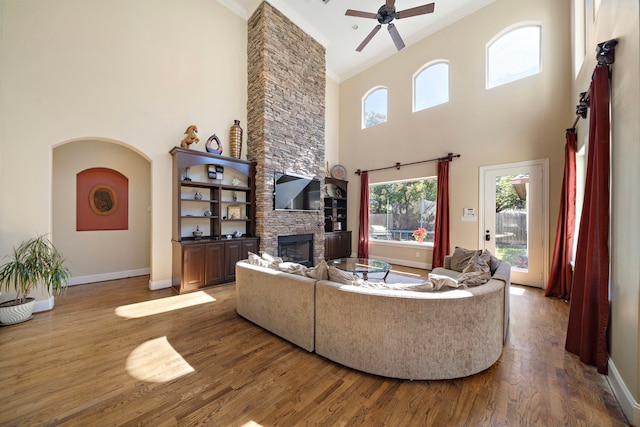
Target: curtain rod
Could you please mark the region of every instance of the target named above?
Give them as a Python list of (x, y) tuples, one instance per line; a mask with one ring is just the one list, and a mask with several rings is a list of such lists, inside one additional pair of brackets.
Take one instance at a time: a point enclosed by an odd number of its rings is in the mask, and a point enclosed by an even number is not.
[(461, 157), (461, 155), (459, 154), (448, 153), (448, 155), (444, 157), (437, 158), (426, 160), (407, 163), (402, 164), (398, 162), (393, 166), (379, 168), (367, 170), (356, 169), (355, 174), (360, 175), (363, 173), (392, 169), (396, 168), (395, 169), (399, 170), (403, 166), (407, 166), (424, 163), (436, 161), (451, 161), (455, 158)]
[[(615, 62), (615, 47), (618, 43), (617, 39), (610, 39), (597, 45), (596, 53), (597, 67), (608, 66)], [(571, 129), (575, 129), (576, 126), (580, 118), (586, 119), (590, 101), (590, 96), (591, 84), (588, 90), (580, 93), (579, 103), (576, 107), (576, 118)]]

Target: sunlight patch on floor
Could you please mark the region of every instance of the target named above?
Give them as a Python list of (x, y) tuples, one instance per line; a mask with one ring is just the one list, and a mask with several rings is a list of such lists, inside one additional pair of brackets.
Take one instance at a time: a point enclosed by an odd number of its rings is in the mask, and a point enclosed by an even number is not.
[(121, 306), (114, 309), (117, 316), (129, 319), (134, 318), (139, 318), (154, 315), (207, 303), (214, 302), (215, 298), (202, 291), (146, 301), (138, 303)]
[(521, 288), (516, 288), (518, 287), (511, 286), (510, 289), (510, 295), (522, 296), (525, 292), (525, 289)]
[(395, 270), (391, 269), (390, 272), (396, 274), (406, 276), (417, 278), (419, 278), (422, 276), (419, 274), (411, 273), (404, 271)]
[(174, 349), (168, 341), (166, 336), (153, 339), (142, 344), (132, 351), (126, 361), (126, 369), (127, 373), (138, 380), (156, 383), (162, 383), (170, 381), (195, 371), (193, 367), (183, 359), (181, 355)]

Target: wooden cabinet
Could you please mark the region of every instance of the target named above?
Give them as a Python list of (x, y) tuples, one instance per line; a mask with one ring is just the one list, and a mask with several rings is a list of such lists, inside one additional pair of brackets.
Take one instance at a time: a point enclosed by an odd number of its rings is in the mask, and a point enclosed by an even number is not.
[(245, 238), (217, 242), (213, 241), (203, 242), (173, 242), (173, 285), (176, 290), (181, 293), (189, 292), (235, 280), (235, 265), (237, 261), (248, 258), (248, 251), (257, 252), (258, 244), (258, 238)]
[(221, 243), (206, 243), (205, 278), (206, 278), (204, 286), (209, 286), (225, 282), (224, 266), (225, 258), (225, 245)]
[[(180, 292), (187, 292), (235, 280), (235, 263), (239, 260), (247, 258), (247, 251), (257, 252), (259, 241), (255, 234), (255, 163), (229, 157), (178, 147), (174, 147), (170, 152), (173, 158), (173, 222), (172, 230), (173, 252), (173, 286)], [(194, 231), (202, 232), (200, 236), (195, 236)]]
[(325, 232), (325, 259), (329, 260), (332, 259), (350, 257), (351, 255), (351, 231), (342, 231), (338, 232), (331, 232), (329, 233)]
[(333, 178), (327, 177), (325, 180), (326, 193), (324, 199), (325, 249), (325, 259), (331, 259), (349, 257), (351, 256), (351, 231), (347, 231), (347, 212), (348, 182)]
[(206, 270), (205, 266), (206, 258), (206, 244), (198, 244), (196, 245), (188, 245), (183, 248), (182, 255), (183, 272), (182, 281), (182, 287), (186, 290), (192, 290), (199, 289), (205, 286), (206, 283), (205, 278)]
[(236, 262), (242, 259), (242, 243), (238, 241), (236, 242), (225, 242), (225, 281), (231, 281), (235, 280), (235, 266)]

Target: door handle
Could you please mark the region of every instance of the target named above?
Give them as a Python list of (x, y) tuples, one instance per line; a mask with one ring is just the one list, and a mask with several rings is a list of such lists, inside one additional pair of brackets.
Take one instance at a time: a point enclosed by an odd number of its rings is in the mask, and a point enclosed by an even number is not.
[(486, 230), (485, 233), (485, 241), (490, 241), (491, 239), (491, 237), (490, 230)]

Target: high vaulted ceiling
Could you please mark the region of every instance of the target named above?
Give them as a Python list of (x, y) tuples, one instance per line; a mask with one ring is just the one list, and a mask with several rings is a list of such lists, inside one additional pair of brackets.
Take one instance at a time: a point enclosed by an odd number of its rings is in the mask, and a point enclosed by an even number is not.
[[(378, 22), (374, 19), (345, 16), (345, 10), (352, 9), (375, 13), (386, 1), (381, 0), (269, 0), (267, 1), (326, 48), (327, 74), (333, 79), (340, 82), (397, 53), (396, 49), (390, 36), (384, 27), (361, 52), (356, 52), (356, 48), (374, 28)], [(398, 12), (428, 3), (435, 2), (435, 12), (430, 14), (397, 19), (393, 22), (407, 47), (433, 33), (486, 6), (495, 0), (397, 0), (395, 6)], [(217, 0), (247, 20), (263, 0)]]

